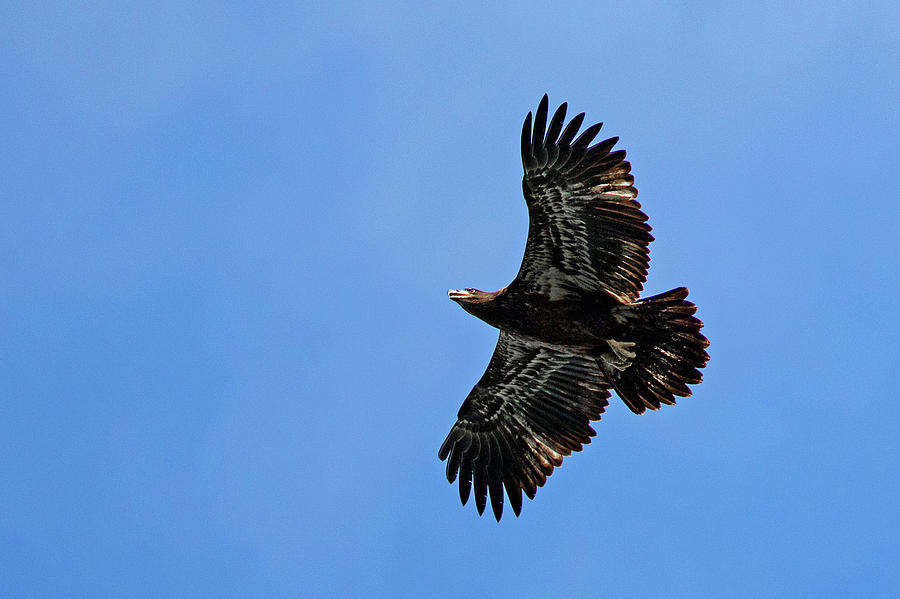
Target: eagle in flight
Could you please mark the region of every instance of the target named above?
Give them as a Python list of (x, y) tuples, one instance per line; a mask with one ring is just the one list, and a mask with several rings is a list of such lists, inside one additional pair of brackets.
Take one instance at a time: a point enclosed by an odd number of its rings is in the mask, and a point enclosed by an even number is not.
[(701, 333), (702, 322), (694, 316), (697, 306), (685, 300), (689, 291), (683, 287), (639, 300), (648, 269), (651, 229), (638, 201), (625, 150), (612, 151), (618, 137), (590, 145), (603, 123), (592, 124), (576, 137), (586, 115), (578, 114), (564, 126), (567, 106), (564, 102), (548, 121), (548, 96), (544, 95), (533, 118), (529, 111), (522, 130), (523, 191), (529, 213), (529, 229), (524, 256), (518, 275), (508, 286), (490, 293), (471, 288), (448, 291), (448, 296), (468, 312), (500, 330), (499, 339), (489, 365), (460, 408), (458, 419), (438, 452), (451, 484), (458, 478), (460, 499), (465, 505), (473, 488), (478, 514), (485, 512), (488, 493), (496, 520), (501, 520), (505, 491), (515, 515), (520, 515), (523, 491), (531, 500), (565, 456), (580, 449), (596, 434), (590, 424), (604, 414), (612, 388), (635, 414), (675, 404), (675, 396), (691, 396), (688, 384), (701, 383), (709, 342)]

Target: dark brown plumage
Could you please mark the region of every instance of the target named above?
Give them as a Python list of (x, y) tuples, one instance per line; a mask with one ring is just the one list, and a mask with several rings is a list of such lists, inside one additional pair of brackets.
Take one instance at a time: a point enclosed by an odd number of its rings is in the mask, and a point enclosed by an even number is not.
[(499, 340), (490, 364), (459, 410), (458, 419), (438, 453), (447, 463), (446, 476), (451, 483), (459, 478), (460, 498), (465, 505), (473, 487), (477, 511), (483, 513), (489, 496), (495, 517), (500, 520), (505, 492), (516, 515), (521, 512), (523, 491), (531, 499), (564, 457), (588, 444), (595, 433), (589, 422), (602, 418), (612, 388), (635, 414), (692, 394), (687, 385), (701, 382), (709, 345), (685, 288), (638, 300), (649, 266), (650, 227), (640, 206), (624, 150), (612, 151), (618, 137), (590, 145), (602, 124), (592, 125), (575, 139), (585, 114), (576, 115), (565, 127), (566, 103), (561, 105), (547, 123), (548, 99), (544, 95), (533, 120), (529, 112), (522, 130), (523, 191), (529, 211), (529, 230), (523, 262), (516, 278), (507, 287), (492, 293), (474, 289), (450, 290), (447, 294), (469, 312), (500, 330)]

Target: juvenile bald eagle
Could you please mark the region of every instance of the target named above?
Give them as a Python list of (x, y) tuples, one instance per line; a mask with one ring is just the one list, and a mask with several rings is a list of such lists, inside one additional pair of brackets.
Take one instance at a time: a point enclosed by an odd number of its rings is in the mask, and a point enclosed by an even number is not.
[(575, 139), (585, 116), (579, 113), (564, 127), (567, 103), (560, 105), (547, 125), (548, 97), (544, 95), (533, 118), (529, 111), (522, 129), (523, 192), (529, 212), (529, 231), (520, 272), (508, 286), (491, 293), (469, 288), (447, 292), (463, 309), (500, 330), (498, 342), (489, 365), (460, 408), (457, 421), (438, 452), (451, 484), (458, 476), (460, 500), (466, 505), (473, 485), (477, 511), (483, 515), (489, 491), (493, 512), (498, 522), (502, 514), (504, 487), (514, 513), (520, 515), (523, 491), (531, 499), (563, 459), (596, 435), (589, 422), (601, 419), (612, 388), (636, 415), (692, 394), (687, 385), (701, 383), (700, 368), (706, 366), (708, 341), (700, 332), (703, 323), (693, 315), (697, 306), (685, 300), (689, 291), (683, 287), (639, 300), (649, 265), (650, 226), (640, 206), (624, 150), (612, 151), (618, 137), (590, 145), (603, 123), (593, 124)]

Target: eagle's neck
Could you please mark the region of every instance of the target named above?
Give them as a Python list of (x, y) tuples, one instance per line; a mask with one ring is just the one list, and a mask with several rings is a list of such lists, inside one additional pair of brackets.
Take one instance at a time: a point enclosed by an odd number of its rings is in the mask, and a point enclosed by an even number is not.
[(464, 303), (463, 307), (466, 311), (487, 323), (497, 328), (501, 328), (505, 324), (504, 311), (505, 304), (504, 299), (506, 288), (493, 292), (488, 292), (484, 294), (484, 298), (479, 298), (479, 301), (469, 302)]

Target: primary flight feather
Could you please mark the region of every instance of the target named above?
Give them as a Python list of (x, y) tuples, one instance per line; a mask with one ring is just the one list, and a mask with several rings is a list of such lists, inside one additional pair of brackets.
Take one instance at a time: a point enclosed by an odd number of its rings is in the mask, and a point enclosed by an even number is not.
[(529, 111), (522, 129), (523, 190), (529, 213), (529, 230), (522, 265), (516, 278), (507, 287), (491, 293), (469, 288), (447, 292), (465, 310), (500, 330), (497, 346), (486, 371), (459, 409), (458, 419), (440, 449), (439, 458), (447, 461), (446, 476), (451, 483), (458, 479), (460, 498), (464, 505), (473, 491), (478, 514), (484, 511), (489, 495), (495, 519), (501, 519), (505, 493), (516, 516), (521, 512), (523, 491), (531, 499), (564, 457), (588, 444), (595, 433), (589, 422), (601, 419), (612, 388), (635, 414), (676, 402), (674, 396), (690, 396), (689, 384), (701, 383), (708, 345), (685, 287), (639, 300), (649, 265), (650, 226), (641, 210), (624, 150), (612, 151), (618, 137), (590, 145), (603, 124), (594, 124), (578, 135), (585, 113), (575, 116), (564, 128), (567, 105), (563, 103), (548, 120), (548, 97), (544, 95), (533, 118)]

